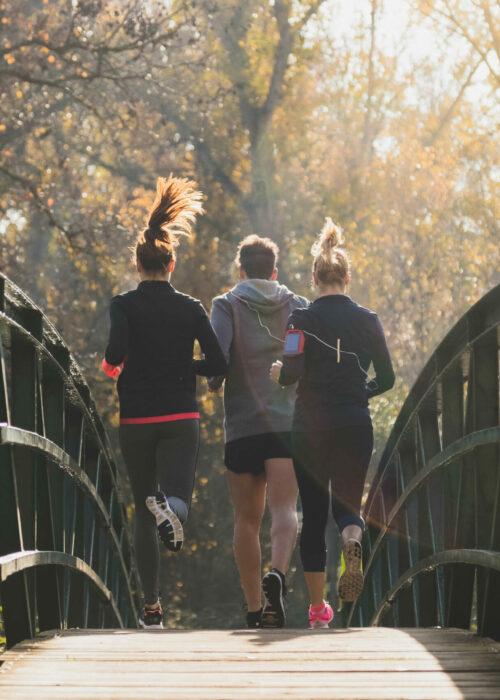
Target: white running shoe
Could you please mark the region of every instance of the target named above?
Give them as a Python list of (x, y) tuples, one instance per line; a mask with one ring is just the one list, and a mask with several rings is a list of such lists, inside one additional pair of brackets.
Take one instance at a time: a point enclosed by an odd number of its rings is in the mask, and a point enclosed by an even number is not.
[(182, 523), (176, 514), (170, 507), (167, 499), (164, 493), (158, 491), (157, 495), (146, 497), (146, 505), (149, 510), (155, 517), (159, 535), (166, 548), (172, 551), (177, 552), (182, 548), (184, 540), (184, 535)]

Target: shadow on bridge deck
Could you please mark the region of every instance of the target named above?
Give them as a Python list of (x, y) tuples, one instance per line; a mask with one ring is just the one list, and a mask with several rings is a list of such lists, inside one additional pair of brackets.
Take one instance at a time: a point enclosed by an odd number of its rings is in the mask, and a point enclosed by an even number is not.
[(71, 698), (77, 700), (100, 698), (127, 700), (143, 698), (208, 698), (220, 700), (271, 698), (391, 699), (396, 698), (444, 700), (463, 698), (485, 699), (500, 698), (500, 644), (457, 630), (418, 629), (400, 630), (379, 627), (339, 630), (188, 631), (74, 630), (61, 633), (45, 633), (34, 640), (21, 643), (5, 654), (0, 672), (0, 697), (10, 700)]

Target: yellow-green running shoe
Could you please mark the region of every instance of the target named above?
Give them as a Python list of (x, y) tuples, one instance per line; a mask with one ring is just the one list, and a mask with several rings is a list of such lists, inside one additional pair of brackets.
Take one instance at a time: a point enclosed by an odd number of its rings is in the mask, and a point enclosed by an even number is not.
[(341, 568), (338, 587), (338, 595), (341, 600), (347, 602), (351, 602), (357, 599), (363, 590), (364, 579), (362, 567), (362, 549), (361, 544), (356, 540), (352, 539), (345, 542), (341, 556)]

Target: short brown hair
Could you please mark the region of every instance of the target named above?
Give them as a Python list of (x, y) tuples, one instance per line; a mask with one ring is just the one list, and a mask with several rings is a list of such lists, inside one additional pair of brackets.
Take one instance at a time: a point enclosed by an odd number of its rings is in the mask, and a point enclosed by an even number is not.
[(192, 223), (196, 220), (196, 215), (203, 212), (201, 201), (202, 193), (196, 190), (196, 183), (183, 178), (176, 178), (171, 175), (167, 178), (159, 177), (157, 183), (157, 194), (148, 218), (148, 226), (138, 235), (134, 252), (134, 256), (144, 270), (152, 272), (166, 270), (171, 262), (175, 257), (175, 249), (178, 244), (179, 235), (185, 235), (190, 236)]
[(254, 234), (248, 236), (239, 244), (235, 261), (236, 265), (242, 268), (246, 274), (251, 279), (269, 279), (272, 275), (277, 264), (279, 255), (279, 247), (271, 239)]

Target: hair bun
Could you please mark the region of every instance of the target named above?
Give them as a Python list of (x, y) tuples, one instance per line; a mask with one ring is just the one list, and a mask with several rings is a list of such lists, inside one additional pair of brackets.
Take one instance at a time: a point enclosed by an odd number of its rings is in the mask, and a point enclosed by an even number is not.
[(347, 253), (340, 247), (343, 243), (342, 228), (335, 224), (330, 217), (327, 217), (318, 238), (311, 248), (312, 255), (314, 256), (313, 267), (313, 271), (321, 283), (329, 285), (345, 285), (347, 277), (349, 273), (349, 259)]
[(312, 247), (311, 251), (314, 256), (323, 255), (327, 258), (330, 258), (334, 249), (342, 245), (343, 242), (342, 229), (334, 223), (330, 217), (326, 217), (323, 227), (317, 240)]
[(195, 189), (197, 184), (184, 178), (175, 178), (172, 174), (167, 178), (158, 177), (156, 197), (149, 214), (147, 227), (138, 234), (135, 250), (135, 256), (145, 270), (165, 270), (175, 257), (175, 249), (179, 242), (178, 237), (182, 235), (190, 236), (192, 227), (197, 215), (203, 213), (202, 200), (203, 194)]
[(334, 223), (330, 217), (326, 217), (325, 222), (320, 234), (320, 242), (324, 250), (325, 249), (331, 249), (340, 246), (343, 242), (342, 229)]
[(145, 242), (149, 243), (153, 245), (154, 245), (155, 241), (157, 237), (154, 231), (150, 228), (146, 228), (143, 233), (143, 235)]
[(164, 244), (168, 245), (172, 244), (171, 236), (168, 229), (164, 229), (160, 227), (152, 227), (150, 226), (144, 230), (143, 235), (144, 241), (152, 245)]

